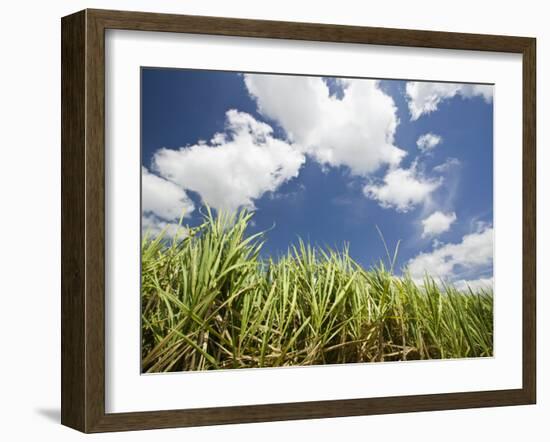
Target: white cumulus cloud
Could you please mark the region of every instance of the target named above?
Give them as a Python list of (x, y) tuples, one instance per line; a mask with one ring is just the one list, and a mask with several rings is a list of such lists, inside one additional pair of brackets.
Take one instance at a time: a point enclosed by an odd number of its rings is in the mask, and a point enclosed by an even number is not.
[(278, 123), (284, 130), (288, 139), (299, 146), (303, 151), (322, 165), (335, 166), (347, 166), (353, 174), (364, 176), (376, 170), (383, 165), (397, 166), (407, 153), (394, 145), (394, 136), (398, 123), (397, 110), (392, 98), (380, 89), (378, 81), (364, 79), (338, 80), (338, 86), (342, 88), (341, 98), (331, 95), (328, 85), (322, 78), (293, 76), (246, 74), (245, 83), (250, 95), (256, 99), (259, 112)]
[(451, 225), (456, 221), (456, 215), (454, 212), (446, 214), (440, 211), (436, 211), (422, 221), (423, 229), (422, 238), (433, 237), (445, 232), (449, 230)]
[(431, 252), (422, 253), (411, 259), (406, 265), (411, 277), (415, 280), (421, 281), (426, 274), (433, 278), (451, 282), (457, 280), (459, 276), (465, 273), (475, 273), (480, 271), (491, 265), (493, 261), (493, 227), (486, 227), (485, 229), (463, 236), (461, 243), (449, 243), (441, 245)]
[(194, 205), (182, 188), (172, 182), (151, 173), (144, 167), (142, 167), (142, 211), (145, 213), (153, 213), (156, 217), (168, 220), (177, 220), (182, 216), (188, 216), (194, 211)]
[(142, 233), (154, 237), (158, 236), (162, 232), (164, 232), (165, 238), (173, 238), (177, 236), (178, 239), (183, 239), (188, 235), (188, 231), (186, 227), (176, 222), (167, 222), (152, 214), (144, 214), (142, 217)]
[(433, 149), (442, 142), (442, 137), (438, 135), (431, 133), (427, 133), (420, 136), (417, 141), (417, 147), (423, 152), (429, 151)]
[(482, 290), (492, 290), (494, 282), (493, 276), (486, 278), (480, 278), (471, 280), (467, 280), (463, 279), (453, 282), (453, 284), (457, 290), (464, 291), (469, 291), (469, 289), (475, 292)]
[(173, 237), (177, 229), (179, 219), (183, 216), (189, 216), (194, 210), (194, 204), (183, 189), (177, 185), (161, 177), (151, 173), (147, 168), (142, 167), (142, 233), (147, 232), (154, 236), (158, 235), (166, 226), (166, 236)]
[(466, 84), (446, 83), (424, 82), (408, 82), (406, 86), (406, 92), (411, 119), (416, 120), (421, 116), (435, 111), (443, 100), (449, 99), (457, 95), (467, 98), (471, 98), (476, 96), (480, 96), (488, 102), (492, 101), (493, 93), (493, 85), (487, 85)]
[(441, 178), (427, 178), (422, 176), (416, 169), (416, 165), (414, 164), (408, 169), (398, 168), (390, 169), (385, 176), (382, 184), (367, 184), (363, 190), (365, 195), (370, 198), (377, 200), (382, 207), (389, 208), (394, 208), (398, 211), (403, 212), (407, 212), (417, 205), (428, 201), (432, 192), (436, 190), (442, 183)]
[(260, 198), (264, 193), (275, 190), (283, 183), (297, 176), (305, 158), (303, 154), (288, 143), (273, 137), (271, 128), (268, 124), (258, 121), (249, 114), (230, 109), (226, 114), (226, 128), (224, 132), (215, 134), (210, 143), (201, 143), (177, 149), (159, 149), (153, 156), (153, 169), (163, 177), (183, 188), (197, 192), (204, 202), (217, 209), (234, 210), (242, 206), (254, 208), (254, 200)]

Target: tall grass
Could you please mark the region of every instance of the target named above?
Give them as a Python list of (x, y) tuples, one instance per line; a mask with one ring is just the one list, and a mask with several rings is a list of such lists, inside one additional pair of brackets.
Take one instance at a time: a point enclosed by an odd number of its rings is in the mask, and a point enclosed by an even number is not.
[(185, 230), (185, 237), (168, 240), (161, 234), (157, 237), (143, 236), (142, 248), (142, 372), (155, 372), (305, 365), (492, 356), (493, 306), (492, 291), (459, 292), (452, 286), (441, 286), (427, 276), (423, 285), (417, 285), (408, 276), (396, 277), (382, 265), (367, 271), (351, 258), (347, 248), (340, 250), (319, 249), (301, 241), (277, 261), (259, 257), (265, 234), (246, 237), (245, 232), (253, 214), (244, 211), (215, 216), (208, 210), (200, 226)]

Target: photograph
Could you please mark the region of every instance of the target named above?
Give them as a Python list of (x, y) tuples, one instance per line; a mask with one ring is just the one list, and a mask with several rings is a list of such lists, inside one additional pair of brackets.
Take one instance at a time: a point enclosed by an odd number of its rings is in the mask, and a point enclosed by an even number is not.
[[(293, 2), (294, 17), (231, 7), (208, 11), (83, 9), (56, 13), (60, 27), (51, 66), (61, 91), (43, 86), (43, 101), (51, 109), (51, 93), (60, 99), (59, 112), (40, 112), (51, 118), (43, 125), (60, 137), (60, 167), (41, 161), (31, 174), (16, 172), (12, 181), (53, 171), (60, 191), (60, 275), (47, 271), (60, 287), (58, 330), (52, 333), (60, 352), (47, 351), (58, 374), (46, 398), (60, 398), (59, 422), (84, 434), (149, 430), (212, 431), (221, 424), (232, 430), (257, 427), (265, 440), (264, 422), (332, 427), (343, 418), (367, 422), (369, 436), (387, 437), (383, 415), (420, 416), (432, 411), (425, 424), (446, 431), (458, 416), (477, 416), (483, 435), (507, 434), (502, 413), (532, 415), (537, 399), (538, 336), (537, 258), (544, 250), (537, 238), (537, 197), (537, 157), (537, 107), (543, 101), (537, 91), (537, 52), (543, 27), (516, 27), (519, 10), (495, 16), (493, 7), (474, 15), (458, 10), (452, 29), (416, 8), (401, 12), (406, 21), (353, 13), (334, 22), (334, 7), (319, 17)], [(25, 206), (55, 203), (12, 193)], [(26, 118), (18, 136), (40, 134)], [(30, 229), (12, 228), (10, 238)], [(44, 263), (53, 263), (52, 246)], [(44, 60), (30, 57), (37, 67)]]
[(493, 85), (404, 79), (355, 78), (332, 76), (141, 67), (141, 164), (127, 167), (141, 167), (141, 373), (151, 373), (407, 361), (493, 357)]

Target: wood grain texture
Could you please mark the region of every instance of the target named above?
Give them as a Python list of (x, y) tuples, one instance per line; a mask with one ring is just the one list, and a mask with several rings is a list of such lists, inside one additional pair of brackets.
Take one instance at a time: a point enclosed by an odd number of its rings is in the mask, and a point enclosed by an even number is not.
[(85, 375), (87, 391), (86, 420), (86, 431), (91, 431), (105, 415), (105, 264), (105, 83), (105, 71), (104, 28), (99, 20), (93, 19), (93, 15), (86, 11), (86, 43), (85, 48), (87, 69), (86, 70), (86, 170), (85, 188), (86, 204), (86, 311), (86, 371)]
[(62, 328), (61, 339), (61, 374), (62, 378), (61, 423), (79, 429), (85, 428), (85, 356), (86, 352), (85, 339), (85, 247), (84, 243), (85, 219), (84, 177), (85, 169), (84, 153), (85, 149), (85, 58), (82, 50), (85, 39), (85, 12), (79, 13), (63, 18), (62, 35), (62, 63), (61, 76), (62, 126), (61, 137), (62, 145), (61, 168), (61, 219), (62, 249), (61, 278), (62, 282), (61, 311)]
[[(536, 51), (535, 40), (531, 38), (345, 26), (188, 16), (117, 11), (85, 10), (62, 19), (62, 423), (84, 432), (95, 432), (319, 418), (510, 405), (533, 404), (536, 397), (535, 308), (536, 288), (536, 113)], [(104, 34), (106, 29), (119, 29), (284, 39), (519, 53), (523, 55), (523, 361), (523, 385), (522, 389), (344, 400), (112, 414), (105, 414), (105, 102), (105, 61)]]
[(106, 29), (121, 29), (166, 32), (180, 32), (200, 34), (219, 35), (297, 40), (401, 46), (484, 51), (515, 52), (520, 54), (530, 39), (523, 37), (445, 32), (369, 27), (262, 20), (257, 20), (151, 13), (121, 11), (87, 10), (94, 18), (101, 21)]
[(536, 245), (536, 108), (536, 39), (530, 39), (523, 51), (523, 181), (523, 325), (523, 388), (531, 403), (536, 403)]

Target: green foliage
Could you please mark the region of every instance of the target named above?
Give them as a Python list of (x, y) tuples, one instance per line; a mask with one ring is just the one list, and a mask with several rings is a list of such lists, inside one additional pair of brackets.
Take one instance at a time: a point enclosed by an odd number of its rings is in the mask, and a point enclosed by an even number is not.
[(263, 367), (493, 356), (493, 294), (485, 291), (463, 293), (450, 286), (441, 286), (427, 276), (423, 285), (416, 285), (408, 276), (396, 277), (381, 264), (368, 272), (351, 258), (346, 247), (339, 251), (316, 248), (301, 241), (279, 260), (262, 260), (259, 255), (263, 243), (264, 233), (246, 237), (244, 233), (253, 215), (246, 211), (215, 216), (208, 210), (202, 225), (192, 229), (181, 228), (180, 236), (170, 241), (162, 234), (155, 238), (145, 235), (142, 244), (142, 371), (154, 372)]

